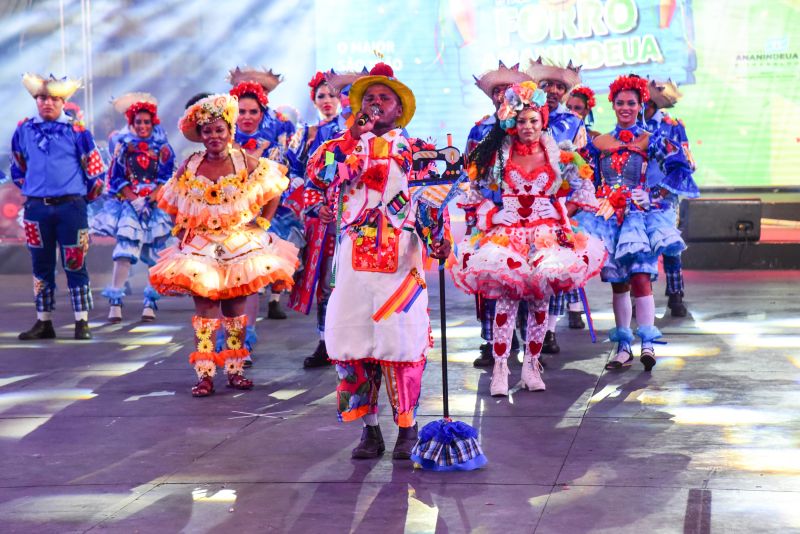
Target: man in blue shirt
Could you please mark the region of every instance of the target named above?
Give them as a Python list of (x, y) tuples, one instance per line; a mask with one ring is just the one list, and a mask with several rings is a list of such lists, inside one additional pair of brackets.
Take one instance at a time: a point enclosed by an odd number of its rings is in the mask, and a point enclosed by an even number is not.
[[(566, 66), (545, 62), (540, 56), (536, 61), (532, 61), (526, 71), (547, 95), (547, 104), (549, 111), (548, 130), (558, 143), (569, 141), (577, 148), (585, 147), (587, 140), (587, 133), (584, 121), (569, 110), (564, 103), (571, 90), (581, 83), (580, 71), (581, 67), (574, 65), (571, 60)], [(563, 315), (568, 301), (569, 311), (569, 327), (579, 329), (586, 327), (580, 315), (582, 307), (578, 290), (567, 293), (561, 293), (550, 298), (547, 332), (543, 342), (542, 354), (554, 354), (561, 351), (554, 331), (559, 316)], [(519, 313), (525, 313), (522, 305)]]
[[(468, 135), (465, 154), (469, 155), (497, 124), (496, 112), (503, 102), (505, 91), (513, 84), (532, 80), (527, 74), (519, 71), (519, 64), (507, 68), (501, 60), (497, 69), (486, 72), (479, 77), (473, 76), (476, 86), (484, 92), (492, 101), (495, 111), (492, 115), (487, 115), (474, 124)], [(481, 338), (485, 341), (480, 347), (480, 356), (472, 362), (475, 367), (492, 367), (495, 363), (492, 349), (495, 308), (495, 301), (476, 297), (476, 311), (481, 324)], [(467, 227), (467, 234), (471, 233), (475, 223), (475, 211), (478, 205), (470, 201), (485, 197), (493, 200), (497, 206), (502, 207), (502, 197), (499, 191), (491, 191), (487, 189), (480, 191), (481, 195), (470, 195), (466, 201), (458, 204), (465, 212), (465, 220)], [(519, 343), (515, 332), (512, 341), (512, 352), (519, 351)]]
[(55, 301), (56, 250), (60, 250), (62, 266), (65, 272), (75, 317), (75, 339), (91, 339), (88, 323), (88, 312), (92, 307), (92, 299), (85, 257), (88, 247), (87, 201), (95, 199), (102, 191), (105, 168), (92, 136), (82, 123), (63, 114), (64, 103), (80, 86), (80, 82), (67, 79), (43, 78), (36, 75), (24, 74), (23, 84), (36, 101), (38, 116), (20, 122), (13, 136), (11, 171), (12, 179), (26, 197), (23, 220), (28, 247), (32, 257), (37, 321), (31, 329), (20, 334), (19, 339), (23, 340), (55, 338), (51, 317)]
[[(670, 80), (666, 81), (650, 80), (649, 84), (650, 100), (645, 104), (643, 127), (651, 133), (657, 132), (682, 147), (694, 171), (695, 164), (690, 152), (688, 139), (683, 122), (672, 118), (663, 109), (673, 108), (682, 96), (676, 84)], [(682, 273), (681, 256), (679, 252), (675, 255), (663, 255), (663, 261), (666, 283), (666, 295), (668, 299), (668, 306), (672, 317), (686, 317), (688, 311), (683, 301), (684, 291), (684, 281)], [(677, 220), (678, 196), (671, 192), (666, 195), (666, 200), (671, 203)]]

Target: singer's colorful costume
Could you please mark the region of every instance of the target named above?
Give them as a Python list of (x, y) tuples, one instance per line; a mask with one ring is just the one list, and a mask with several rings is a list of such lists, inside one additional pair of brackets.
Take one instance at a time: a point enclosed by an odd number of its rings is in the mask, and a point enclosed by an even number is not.
[(398, 127), (379, 137), (369, 132), (354, 140), (348, 130), (338, 138), (327, 142), (313, 155), (308, 167), (310, 180), (320, 189), (335, 192), (339, 241), (335, 265), (335, 287), (327, 307), (325, 339), (330, 358), (336, 365), (340, 380), (337, 392), (339, 417), (344, 421), (351, 421), (370, 414), (377, 414), (378, 396), (382, 374), (386, 381), (395, 421), (400, 427), (413, 427), (427, 351), (431, 345), (428, 300), (423, 268), (424, 236), (429, 235), (430, 229), (422, 226), (419, 211), (423, 207), (410, 199), (408, 182), (411, 171), (411, 146), (400, 130), (414, 114), (414, 98), (410, 90), (394, 79), (390, 68), (380, 69), (377, 65), (370, 74), (356, 81), (350, 93), (354, 114), (358, 114), (362, 97), (367, 88), (375, 84), (388, 85), (402, 101), (403, 115), (398, 122)]

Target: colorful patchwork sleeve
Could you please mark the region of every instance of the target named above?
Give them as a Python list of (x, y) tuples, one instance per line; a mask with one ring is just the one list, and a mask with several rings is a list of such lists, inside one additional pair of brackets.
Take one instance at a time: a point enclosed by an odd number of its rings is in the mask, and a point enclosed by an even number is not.
[(81, 164), (84, 171), (85, 179), (87, 186), (87, 200), (91, 201), (99, 197), (103, 190), (103, 177), (106, 169), (99, 151), (96, 146), (92, 134), (88, 130), (81, 128), (76, 128), (77, 137), (76, 140), (77, 146), (81, 159)]
[(27, 168), (27, 155), (23, 147), (22, 138), (23, 134), (21, 131), (24, 124), (24, 120), (17, 128), (14, 133), (12, 139), (12, 147), (10, 171), (11, 177), (13, 182), (17, 187), (22, 188), (24, 184)]
[(650, 135), (648, 154), (650, 162), (647, 169), (647, 183), (651, 188), (657, 186), (684, 197), (694, 198), (699, 196), (699, 189), (693, 179), (691, 166), (683, 148), (679, 143), (669, 139), (658, 131)]
[(349, 130), (345, 130), (341, 135), (324, 143), (312, 154), (306, 167), (306, 173), (307, 179), (313, 186), (322, 191), (326, 191), (328, 187), (337, 175), (339, 171), (339, 163), (344, 163), (346, 157), (353, 152), (359, 141), (350, 134)]
[(164, 142), (158, 150), (158, 167), (156, 181), (157, 185), (163, 185), (171, 178), (175, 170), (175, 154), (173, 149), (169, 143)]

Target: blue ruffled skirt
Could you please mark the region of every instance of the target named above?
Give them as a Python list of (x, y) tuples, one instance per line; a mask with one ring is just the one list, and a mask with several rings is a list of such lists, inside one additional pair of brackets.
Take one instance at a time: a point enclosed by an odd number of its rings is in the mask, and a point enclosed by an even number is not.
[(608, 257), (601, 271), (601, 279), (606, 282), (615, 283), (628, 282), (633, 273), (648, 273), (653, 281), (658, 277), (658, 256), (663, 255), (675, 255), (685, 250), (686, 246), (675, 224), (675, 212), (671, 209), (655, 209), (647, 211), (629, 211), (620, 226), (615, 216), (608, 219), (585, 212), (580, 212), (573, 217), (579, 223), (579, 227), (590, 234), (602, 239), (608, 253)]
[(158, 252), (165, 248), (170, 237), (173, 223), (169, 215), (165, 212), (153, 206), (140, 216), (129, 202), (113, 198), (105, 199), (101, 210), (92, 219), (90, 225), (92, 234), (116, 238), (117, 242), (113, 255), (114, 260), (123, 257), (130, 259), (133, 264), (140, 259), (149, 265), (153, 264)]

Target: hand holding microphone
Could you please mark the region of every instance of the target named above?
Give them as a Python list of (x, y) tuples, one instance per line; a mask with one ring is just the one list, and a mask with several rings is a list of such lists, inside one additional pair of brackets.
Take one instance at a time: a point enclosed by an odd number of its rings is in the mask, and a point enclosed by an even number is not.
[(380, 106), (374, 105), (370, 107), (371, 113), (362, 113), (351, 128), (351, 133), (354, 138), (358, 138), (364, 133), (371, 131), (374, 126), (374, 121), (380, 114)]

